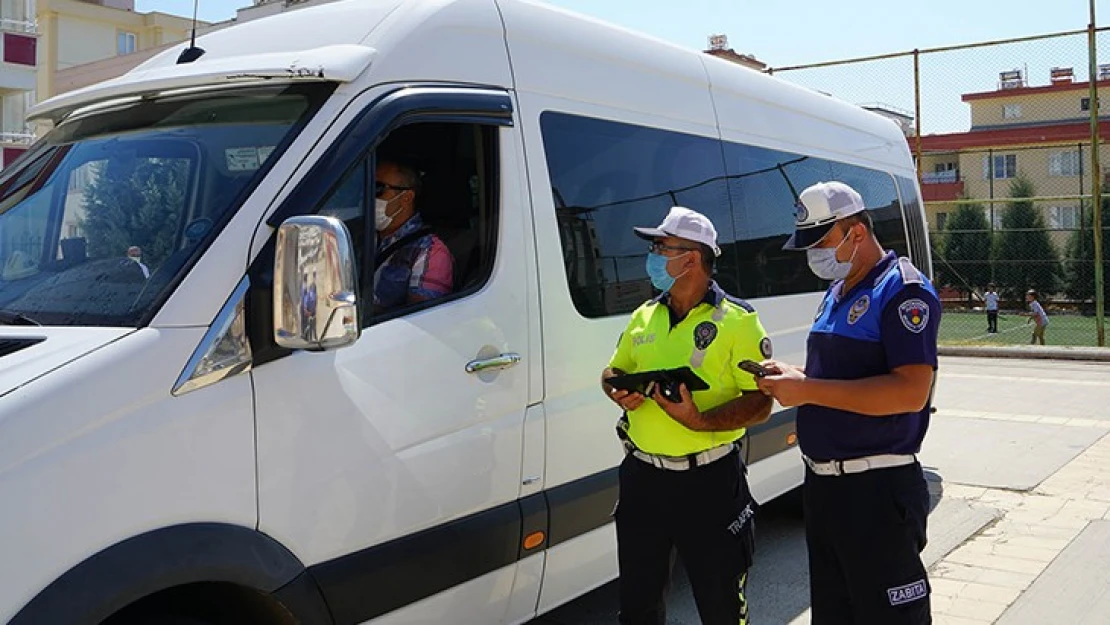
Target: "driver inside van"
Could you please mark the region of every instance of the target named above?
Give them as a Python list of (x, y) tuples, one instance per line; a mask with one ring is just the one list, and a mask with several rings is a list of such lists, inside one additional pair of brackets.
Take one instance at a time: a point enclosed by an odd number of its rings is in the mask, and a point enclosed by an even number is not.
[(382, 160), (377, 164), (375, 176), (375, 225), (379, 238), (375, 262), (374, 293), (374, 312), (382, 312), (444, 296), (452, 292), (454, 277), (454, 261), (451, 253), (445, 244), (425, 223), (417, 209), (417, 202), (421, 192), (421, 178), (415, 169), (396, 161)]

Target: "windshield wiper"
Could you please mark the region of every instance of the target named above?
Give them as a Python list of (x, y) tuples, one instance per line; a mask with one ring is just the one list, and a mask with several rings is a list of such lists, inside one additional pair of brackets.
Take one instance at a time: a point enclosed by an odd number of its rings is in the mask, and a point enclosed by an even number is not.
[(42, 324), (22, 313), (14, 311), (0, 310), (0, 323), (11, 325), (26, 325), (41, 326)]

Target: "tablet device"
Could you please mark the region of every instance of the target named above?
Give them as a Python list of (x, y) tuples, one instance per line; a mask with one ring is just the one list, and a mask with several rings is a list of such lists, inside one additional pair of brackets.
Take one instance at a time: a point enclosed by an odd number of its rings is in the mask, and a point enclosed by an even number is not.
[(623, 390), (645, 393), (650, 382), (675, 384), (684, 383), (691, 392), (709, 389), (709, 385), (702, 379), (688, 366), (678, 368), (647, 371), (620, 375), (610, 378), (606, 382), (612, 387)]

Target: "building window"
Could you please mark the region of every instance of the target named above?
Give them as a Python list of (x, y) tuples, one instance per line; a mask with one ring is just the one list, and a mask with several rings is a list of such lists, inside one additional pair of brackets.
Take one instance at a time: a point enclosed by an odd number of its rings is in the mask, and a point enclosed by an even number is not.
[(37, 65), (37, 39), (34, 37), (12, 33), (3, 33), (3, 62), (33, 67)]
[(1049, 227), (1052, 229), (1058, 229), (1073, 230), (1078, 228), (1079, 221), (1078, 206), (1052, 206), (1049, 211)]
[(136, 51), (137, 47), (137, 37), (135, 33), (120, 31), (117, 35), (117, 55), (123, 55), (130, 54)]
[(1049, 175), (1054, 176), (1077, 176), (1081, 174), (1082, 168), (1080, 154), (1078, 150), (1072, 150), (1053, 153), (1049, 154)]
[(1022, 115), (1021, 104), (1003, 104), (1003, 119), (1019, 119)]
[[(1090, 112), (1090, 97), (1082, 97), (1080, 103), (1080, 107), (1082, 112)], [(1099, 108), (1101, 109), (1101, 104), (1099, 104)]]
[(936, 230), (941, 231), (945, 231), (948, 217), (948, 213), (944, 212), (939, 212), (941, 213), (937, 213)]
[[(993, 158), (988, 155), (984, 155), (983, 160), (983, 179), (1005, 179), (1017, 177), (1016, 155), (1010, 155), (994, 155)], [(993, 159), (993, 177), (991, 165)]]

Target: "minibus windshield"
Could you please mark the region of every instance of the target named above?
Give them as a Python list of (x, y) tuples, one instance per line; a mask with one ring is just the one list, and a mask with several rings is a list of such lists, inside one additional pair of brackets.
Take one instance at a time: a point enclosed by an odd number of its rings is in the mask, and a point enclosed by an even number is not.
[(148, 323), (161, 304), (332, 90), (330, 85), (318, 83), (206, 91), (133, 101), (82, 114), (56, 127), (0, 176), (0, 323), (32, 323), (44, 325), (137, 327)]

